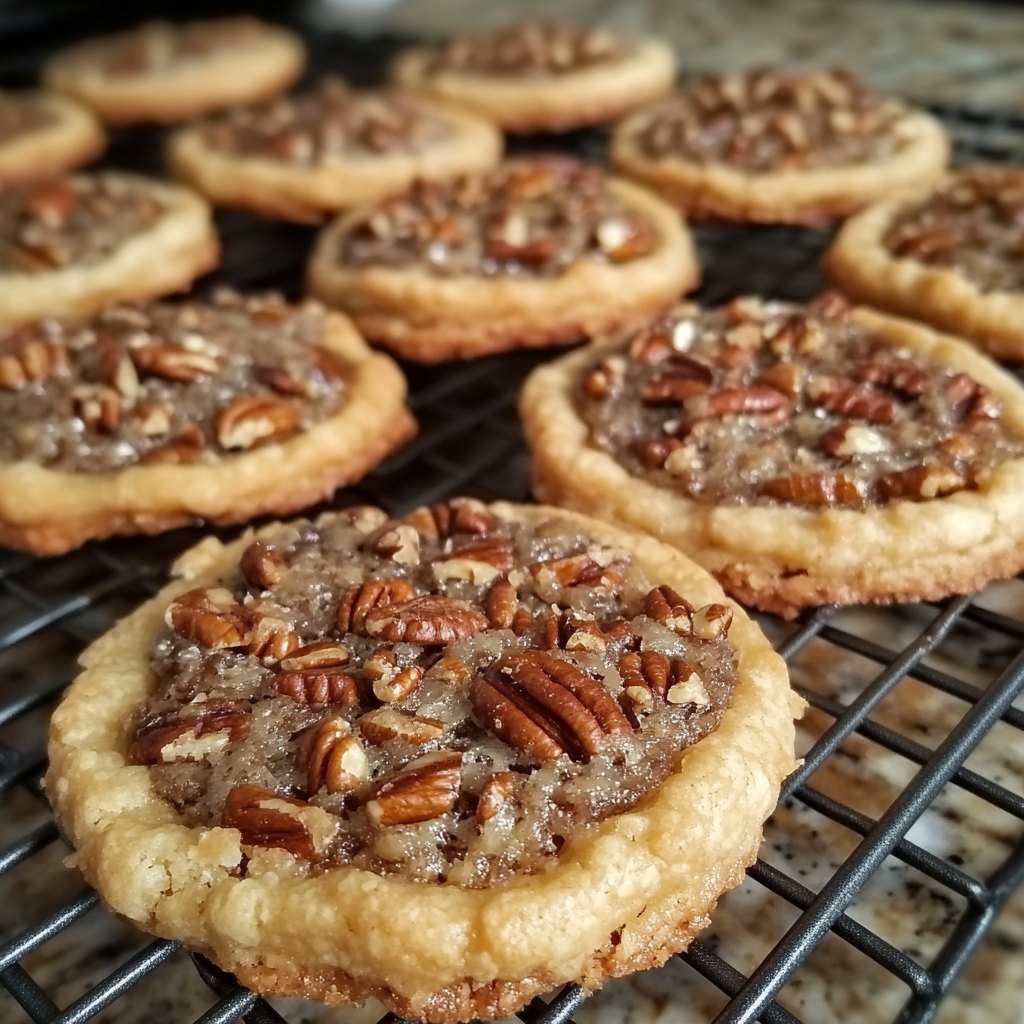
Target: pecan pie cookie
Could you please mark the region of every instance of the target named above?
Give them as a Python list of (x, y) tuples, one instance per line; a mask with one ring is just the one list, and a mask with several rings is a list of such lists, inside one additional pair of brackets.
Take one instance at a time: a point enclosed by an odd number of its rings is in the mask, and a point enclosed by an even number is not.
[(180, 560), (177, 580), (91, 648), (52, 725), (47, 790), (76, 849), (75, 862), (118, 914), (203, 952), (256, 990), (346, 1003), (377, 997), (404, 1017), (444, 1023), (513, 1013), (536, 994), (575, 979), (587, 986), (664, 961), (702, 929), (720, 893), (736, 884), (755, 855), (783, 778), (795, 765), (793, 716), (801, 710), (782, 665), (759, 630), (701, 570), (667, 545), (560, 510), (454, 500), (394, 520), (367, 506), (271, 527), (226, 546), (207, 539)]
[(100, 124), (87, 109), (72, 101), (56, 95), (40, 92), (9, 92), (0, 90), (0, 186), (56, 175), (87, 162), (99, 155), (105, 147), (106, 139)]
[(991, 579), (1009, 576), (1024, 568), (1024, 388), (965, 343), (917, 325), (849, 306), (835, 294), (806, 307), (745, 297), (715, 310), (686, 306), (624, 337), (610, 338), (535, 371), (524, 387), (520, 408), (535, 461), (535, 488), (539, 497), (646, 530), (681, 548), (713, 573), (728, 591), (747, 603), (788, 616), (818, 603), (928, 599), (972, 591)]
[(200, 518), (217, 523), (237, 522), (265, 512), (287, 512), (310, 505), (363, 474), (414, 433), (415, 426), (404, 405), (405, 381), (389, 357), (372, 353), (343, 316), (325, 313), (313, 303), (294, 308), (275, 295), (243, 298), (227, 291), (208, 303), (113, 306), (87, 321), (44, 320), (0, 332), (0, 542), (42, 554), (61, 553), (95, 537), (169, 529)]
[(814, 224), (842, 217), (888, 194), (895, 188), (931, 185), (944, 171), (950, 146), (938, 120), (898, 100), (878, 95), (852, 75), (837, 69), (802, 73), (761, 70), (748, 73), (711, 76), (696, 80), (671, 97), (626, 119), (613, 133), (610, 159), (619, 170), (648, 184), (694, 216), (756, 222)]
[(216, 266), (220, 248), (208, 205), (189, 189), (121, 172), (107, 171), (22, 184), (0, 190), (0, 323), (21, 323), (44, 316), (87, 316), (113, 301), (154, 297), (187, 288), (196, 277)]
[(57, 54), (44, 68), (43, 79), (48, 88), (70, 95), (93, 109), (105, 121), (114, 125), (142, 122), (176, 123), (217, 109), (270, 98), (288, 88), (301, 74), (306, 59), (302, 43), (290, 32), (246, 16), (180, 23), (153, 21), (114, 35), (89, 39)]
[(354, 92), (338, 79), (327, 79), (314, 89), (298, 95), (280, 98), (259, 106), (237, 108), (206, 123), (181, 129), (171, 141), (169, 157), (177, 173), (215, 202), (300, 221), (319, 220), (324, 214), (405, 191), (416, 179), (447, 180), (460, 174), (490, 171), (501, 157), (502, 136), (490, 122), (436, 101), (395, 92)]
[(457, 102), (490, 118), (510, 133), (560, 132), (614, 119), (666, 94), (675, 80), (675, 58), (669, 46), (655, 39), (629, 40), (603, 28), (585, 28), (558, 21), (530, 20), (477, 35), (460, 36), (439, 47), (416, 47), (400, 54), (393, 68), (393, 79), (401, 86)]
[(664, 308), (696, 284), (699, 273), (691, 237), (674, 210), (643, 189), (567, 157), (537, 157), (508, 161), (488, 175), (469, 177), (446, 184), (420, 182), (407, 193), (342, 216), (323, 232), (311, 264), (308, 284), (317, 297), (348, 312), (365, 335), (408, 358), (428, 362), (480, 356), (499, 351), (572, 342), (588, 333), (611, 329)]
[(1024, 169), (979, 165), (958, 170), (927, 194), (915, 194), (881, 202), (860, 213), (842, 228), (826, 258), (826, 266), (834, 282), (855, 299), (918, 319), (969, 338), (999, 359), (1024, 360)]

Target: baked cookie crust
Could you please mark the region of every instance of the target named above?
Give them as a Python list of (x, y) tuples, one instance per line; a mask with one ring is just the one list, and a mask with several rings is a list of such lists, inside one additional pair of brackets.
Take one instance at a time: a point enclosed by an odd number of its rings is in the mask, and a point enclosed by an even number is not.
[(502, 154), (503, 139), (493, 124), (458, 108), (432, 103), (428, 112), (444, 119), (453, 134), (420, 152), (334, 157), (311, 166), (293, 166), (273, 159), (225, 153), (207, 144), (201, 126), (186, 127), (175, 134), (168, 147), (168, 158), (175, 173), (216, 204), (246, 209), (260, 214), (304, 222), (319, 222), (326, 214), (359, 204), (374, 202), (407, 189), (418, 178), (444, 181), (460, 174), (484, 172), (496, 166)]
[(883, 242), (892, 224), (907, 206), (921, 200), (927, 193), (916, 191), (877, 203), (845, 222), (825, 256), (825, 267), (831, 281), (854, 300), (931, 324), (935, 327), (969, 339), (996, 358), (1011, 361), (1024, 360), (1024, 293), (1008, 291), (985, 291), (957, 271), (893, 254)]
[(0, 463), (0, 543), (45, 555), (61, 554), (93, 539), (119, 534), (156, 533), (201, 520), (221, 524), (240, 522), (261, 514), (283, 514), (317, 503), (345, 484), (356, 480), (415, 434), (416, 424), (405, 406), (406, 383), (400, 371), (389, 357), (371, 351), (346, 318), (330, 313), (324, 322), (324, 344), (347, 367), (345, 399), (333, 416), (291, 439), (220, 459), (212, 465), (136, 465), (108, 472), (76, 473), (59, 471), (25, 461)]
[(71, 264), (41, 273), (0, 272), (0, 324), (16, 325), (47, 316), (84, 317), (115, 301), (152, 298), (187, 289), (196, 278), (217, 266), (221, 249), (208, 204), (188, 188), (121, 173), (120, 177), (143, 181), (147, 190), (164, 204), (164, 211), (151, 227), (132, 236), (103, 258), (85, 265)]
[[(301, 878), (290, 853), (269, 851), (259, 870), (242, 880), (234, 875), (243, 857), (236, 829), (186, 827), (172, 806), (154, 795), (149, 769), (128, 763), (124, 723), (146, 697), (150, 684), (148, 653), (171, 598), (232, 568), (252, 535), (225, 547), (209, 538), (179, 560), (177, 580), (90, 648), (83, 657), (84, 670), (53, 717), (47, 789), (63, 827), (78, 849), (73, 861), (100, 889), (113, 909), (153, 932), (183, 940), (262, 992), (292, 993), (337, 1004), (377, 996), (399, 1013), (438, 1023), (509, 1013), (534, 995), (573, 979), (595, 988), (608, 978), (662, 962), (701, 930), (720, 893), (738, 881), (760, 844), (762, 823), (774, 806), (781, 781), (795, 766), (793, 718), (802, 705), (789, 688), (784, 667), (758, 628), (737, 607), (729, 636), (738, 656), (738, 685), (718, 729), (685, 752), (675, 772), (642, 803), (569, 840), (551, 869), (485, 889), (421, 884), (348, 866)], [(644, 571), (701, 603), (724, 600), (716, 583), (679, 553), (652, 539), (554, 509), (496, 505), (498, 515), (525, 522), (561, 516), (604, 543), (628, 549)]]
[(430, 68), (433, 50), (415, 47), (400, 54), (393, 64), (391, 78), (397, 85), (460, 104), (494, 121), (509, 133), (562, 132), (612, 120), (664, 95), (672, 88), (676, 73), (675, 57), (670, 47), (656, 40), (636, 41), (627, 55), (592, 66), (584, 66), (552, 77), (533, 79), (450, 71), (435, 71)]
[(642, 110), (619, 124), (613, 132), (610, 148), (610, 161), (619, 172), (641, 181), (680, 207), (692, 219), (715, 219), (814, 226), (837, 220), (902, 188), (931, 184), (944, 172), (949, 156), (949, 143), (939, 121), (919, 111), (908, 111), (899, 125), (905, 145), (894, 155), (875, 161), (828, 168), (748, 172), (722, 164), (699, 164), (674, 156), (654, 158), (644, 152), (637, 138), (655, 114)]
[(309, 268), (308, 284), (311, 294), (349, 314), (364, 335), (408, 359), (429, 363), (459, 358), (474, 358), (509, 350), (567, 344), (590, 334), (611, 330), (664, 308), (699, 282), (699, 268), (692, 238), (675, 210), (643, 188), (619, 179), (610, 179), (609, 190), (626, 204), (652, 221), (658, 240), (651, 253), (618, 265), (580, 259), (555, 278), (438, 276), (420, 270), (379, 266), (347, 268), (335, 259), (338, 240), (348, 229), (349, 221), (344, 215), (328, 227), (319, 240)]
[(288, 30), (249, 18), (233, 19), (246, 34), (239, 44), (201, 60), (180, 62), (154, 72), (143, 69), (136, 73), (111, 75), (104, 69), (103, 62), (134, 37), (160, 31), (175, 32), (174, 27), (162, 22), (149, 22), (128, 33), (87, 40), (55, 55), (43, 68), (42, 79), (47, 88), (71, 96), (92, 109), (106, 124), (121, 125), (143, 122), (176, 123), (225, 107), (268, 99), (290, 87), (301, 74), (305, 64), (305, 51), (300, 40)]
[[(992, 579), (1008, 577), (1024, 568), (1024, 458), (1000, 463), (977, 489), (922, 501), (895, 501), (878, 508), (813, 510), (794, 506), (708, 505), (638, 477), (589, 441), (589, 427), (576, 411), (574, 396), (581, 370), (592, 358), (592, 350), (581, 350), (535, 370), (526, 382), (519, 402), (525, 433), (534, 457), (534, 491), (541, 500), (570, 507), (621, 525), (642, 529), (685, 552), (710, 571), (733, 596), (747, 604), (792, 618), (804, 607), (831, 603), (884, 602), (938, 599), (952, 594), (973, 592)], [(970, 374), (1001, 400), (1006, 424), (1014, 433), (1024, 433), (1024, 391), (1019, 383), (964, 342), (906, 321), (857, 307), (852, 318), (879, 339), (920, 352), (936, 362)]]
[(66, 98), (51, 94), (27, 94), (25, 98), (39, 105), (51, 121), (47, 124), (23, 132), (0, 145), (0, 184), (12, 184), (56, 175), (90, 161), (99, 156), (106, 147), (106, 137), (100, 124), (88, 109)]

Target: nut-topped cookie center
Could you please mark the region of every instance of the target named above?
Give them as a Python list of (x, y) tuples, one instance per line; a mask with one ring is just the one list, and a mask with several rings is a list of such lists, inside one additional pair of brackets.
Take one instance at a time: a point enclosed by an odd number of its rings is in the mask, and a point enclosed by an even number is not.
[(476, 887), (542, 868), (566, 842), (596, 822), (632, 807), (668, 777), (681, 751), (717, 727), (736, 681), (735, 656), (729, 640), (731, 608), (715, 604), (696, 608), (670, 587), (651, 585), (626, 551), (606, 547), (561, 517), (520, 523), (503, 520), (477, 501), (458, 499), (391, 521), (377, 509), (357, 508), (265, 532), (245, 550), (235, 573), (179, 596), (167, 610), (168, 629), (153, 649), (156, 690), (138, 718), (131, 750), (134, 760), (151, 766), (157, 791), (176, 805), (190, 823), (237, 827), (254, 858), (262, 848), (286, 849), (314, 871), (341, 864)]
[(631, 44), (603, 28), (586, 28), (555, 20), (528, 20), (484, 34), (456, 37), (430, 56), (427, 66), (429, 71), (436, 73), (450, 72), (509, 78), (551, 77), (621, 59), (632, 52)]
[(226, 456), (285, 439), (320, 422), (342, 403), (344, 367), (322, 346), (323, 314), (319, 307), (292, 308), (277, 296), (240, 297), (225, 291), (212, 302), (112, 307), (86, 322), (42, 321), (0, 333), (0, 459), (29, 461), (70, 473), (108, 471), (131, 465), (211, 463)]
[(354, 92), (338, 79), (327, 79), (314, 89), (301, 94), (280, 98), (263, 105), (232, 109), (203, 128), (206, 143), (222, 151), (245, 156), (257, 156), (304, 167), (335, 157), (417, 153), (451, 135), (452, 123), (414, 96), (393, 92)]
[(927, 198), (899, 212), (885, 235), (884, 244), (893, 254), (927, 264), (956, 270), (983, 291), (1024, 291), (1024, 170), (982, 166), (962, 170), (952, 176)]
[(143, 179), (117, 173), (106, 172), (94, 175), (82, 175), (5, 188), (0, 195), (0, 272), (14, 274), (44, 273), (67, 266), (93, 264), (107, 257), (125, 242), (154, 225), (166, 210), (165, 200)]
[(850, 73), (840, 70), (824, 70), (806, 73), (759, 70), (744, 74), (717, 75), (700, 78), (657, 106), (637, 130), (637, 144), (654, 158), (677, 157), (703, 164), (726, 164), (746, 171), (761, 172), (836, 167), (886, 158), (906, 144), (902, 129), (908, 108), (897, 100), (881, 97)]
[(385, 201), (350, 218), (338, 240), (337, 255), (342, 264), (357, 266), (377, 265), (399, 267), (413, 266), (436, 275), (517, 276), (555, 277), (580, 260), (590, 259), (613, 264), (625, 263), (651, 253), (658, 243), (656, 230), (645, 214), (631, 207), (613, 191), (604, 172), (563, 156), (510, 161), (488, 175), (468, 177), (449, 184), (419, 182), (409, 193)]
[(702, 502), (731, 504), (781, 504), (865, 508), (899, 500), (920, 501), (978, 487), (995, 466), (1024, 452), (1024, 439), (1005, 424), (999, 399), (968, 374), (933, 362), (918, 352), (886, 343), (857, 324), (843, 299), (830, 294), (809, 307), (744, 297), (716, 310), (682, 307), (589, 362), (578, 383), (577, 406), (590, 427), (592, 440), (632, 470)]

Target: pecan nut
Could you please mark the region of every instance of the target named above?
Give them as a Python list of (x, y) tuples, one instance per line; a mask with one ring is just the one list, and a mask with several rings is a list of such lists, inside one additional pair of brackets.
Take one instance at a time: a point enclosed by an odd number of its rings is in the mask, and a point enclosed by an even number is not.
[(263, 541), (257, 540), (250, 544), (243, 553), (240, 560), (240, 570), (247, 583), (255, 589), (268, 590), (280, 582), (287, 567), (284, 558), (277, 549)]
[(447, 502), (418, 508), (404, 517), (404, 522), (410, 524), (423, 536), (443, 540), (462, 533), (480, 535), (490, 533), (497, 525), (497, 517), (479, 500), (468, 498), (457, 498)]
[(228, 794), (221, 816), (221, 827), (235, 829), (240, 832), (242, 845), (282, 849), (302, 859), (313, 861), (322, 859), (337, 827), (337, 820), (326, 812), (301, 800), (284, 796), (263, 787), (244, 784), (233, 787)]
[(151, 374), (170, 380), (180, 382), (193, 382), (217, 373), (219, 366), (218, 360), (208, 353), (163, 345), (146, 345), (129, 349), (131, 359), (139, 372)]
[(8, 339), (0, 340), (0, 390), (19, 390), (32, 382), (48, 380), (67, 370), (66, 350), (58, 344), (34, 338), (19, 342), (16, 335), (14, 340)]
[(465, 602), (439, 595), (424, 595), (411, 600), (372, 610), (365, 618), (365, 630), (368, 635), (392, 642), (404, 642), (432, 646), (446, 645), (473, 635), (487, 628), (488, 622), (482, 612)]
[(439, 751), (413, 760), (387, 779), (364, 807), (371, 822), (378, 827), (387, 827), (431, 820), (453, 809), (458, 799), (462, 776), (462, 754), (455, 751)]
[(153, 716), (139, 726), (130, 749), (130, 756), (134, 763), (148, 765), (178, 761), (192, 761), (199, 760), (245, 738), (249, 733), (250, 721), (248, 709), (232, 703), (212, 700), (192, 705), (187, 709), (179, 709)]
[(357, 726), (366, 738), (374, 744), (382, 744), (394, 742), (417, 746), (431, 742), (441, 737), (445, 730), (445, 724), (440, 720), (405, 712), (393, 707), (381, 707), (365, 714), (358, 719)]
[(476, 817), (482, 823), (488, 821), (496, 815), (512, 800), (515, 790), (516, 777), (514, 773), (502, 771), (492, 774), (485, 783), (479, 795), (476, 810)]
[(215, 428), (218, 443), (224, 450), (246, 450), (281, 440), (293, 433), (299, 425), (300, 409), (293, 403), (267, 396), (247, 396), (237, 399), (219, 413), (216, 419)]
[(415, 587), (407, 581), (400, 579), (374, 579), (349, 588), (343, 593), (337, 614), (337, 626), (343, 632), (365, 634), (367, 617), (370, 613), (398, 604), (403, 604), (413, 599), (416, 595)]
[(603, 685), (587, 676), (574, 665), (544, 652), (527, 651), (508, 654), (475, 679), (469, 692), (476, 716), (483, 726), (504, 742), (532, 759), (543, 761), (553, 760), (566, 755), (577, 761), (584, 760), (603, 749), (611, 736), (629, 733), (630, 725), (622, 710)]
[(344, 719), (325, 719), (315, 730), (310, 742), (306, 760), (307, 769), (306, 792), (311, 797), (324, 788), (330, 794), (344, 794), (353, 791), (369, 778), (369, 764), (359, 740), (351, 735), (351, 727)]

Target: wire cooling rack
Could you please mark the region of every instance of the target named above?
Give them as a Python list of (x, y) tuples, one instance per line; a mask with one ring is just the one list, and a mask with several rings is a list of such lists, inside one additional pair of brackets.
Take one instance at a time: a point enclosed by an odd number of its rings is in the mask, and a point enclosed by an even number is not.
[[(1024, 595), (1017, 581), (969, 598), (883, 610), (815, 612), (796, 625), (763, 619), (810, 707), (803, 765), (786, 783), (779, 815), (816, 814), (822, 823), (803, 834), (803, 847), (817, 849), (813, 865), (796, 867), (770, 824), (762, 859), (750, 870), (745, 889), (754, 906), (784, 909), (776, 938), (752, 958), (738, 953), (745, 931), (723, 905), (709, 936), (694, 942), (679, 964), (723, 993), (702, 1020), (824, 1023), (832, 1018), (798, 998), (801, 975), (829, 943), (841, 950), (837, 964), (866, 963), (871, 970), (825, 970), (830, 999), (861, 984), (890, 984), (889, 1008), (863, 1018), (873, 1024), (932, 1021), (965, 964), (992, 928), (997, 912), (1024, 877), (1024, 799), (1020, 764), (972, 756), (999, 734), (1001, 751), (1021, 745), (1024, 712), (1013, 704), (1024, 686)], [(193, 962), (210, 990), (208, 1002), (186, 1016), (167, 1001), (166, 990), (196, 980), (186, 954), (175, 943), (147, 938), (115, 921), (60, 862), (66, 852), (41, 792), (47, 715), (72, 676), (80, 649), (162, 584), (170, 559), (201, 536), (193, 529), (94, 544), (68, 556), (44, 561), (0, 550), (0, 983), (0, 1020), (76, 1024), (118, 1021), (295, 1023), (308, 1019), (304, 1010), (271, 1006), (198, 957)], [(531, 353), (434, 368), (407, 367), (420, 434), (413, 443), (331, 504), (371, 501), (397, 512), (456, 493), (520, 500), (528, 497), (528, 460), (514, 410), (519, 384), (542, 357)], [(705, 227), (697, 231), (707, 279), (701, 298), (715, 302), (745, 290), (794, 299), (814, 295), (823, 285), (817, 262), (829, 235), (823, 231)], [(225, 245), (223, 266), (204, 286), (227, 283), (245, 290), (272, 287), (296, 294), (312, 232), (226, 213), (218, 218)], [(1024, 163), (1024, 119), (946, 108), (938, 111), (957, 140), (957, 159)], [(394, 44), (319, 33), (314, 42), (314, 66), (366, 82), (377, 77)], [(34, 6), (16, 4), (25, 46), (5, 47), (0, 80), (24, 80), (38, 64), (40, 40), (56, 35)], [(901, 938), (859, 910), (862, 898), (889, 871), (914, 873), (901, 890)], [(149, 130), (117, 135), (106, 162), (159, 173), (160, 137)], [(919, 826), (937, 812), (967, 831), (991, 833), (979, 866), (948, 843), (937, 846)], [(569, 986), (521, 1012), (526, 1024), (563, 1024), (588, 1011), (579, 987)], [(834, 771), (868, 756), (884, 767), (865, 796), (849, 789), (851, 775)], [(600, 134), (581, 133), (556, 144), (598, 158), (604, 146)], [(918, 720), (886, 711), (909, 685)], [(923, 942), (936, 903), (946, 909), (936, 938)], [(57, 35), (72, 36), (90, 27), (64, 17)], [(1002, 935), (1003, 954), (1013, 956), (1014, 939)], [(970, 800), (954, 809), (949, 794)]]

